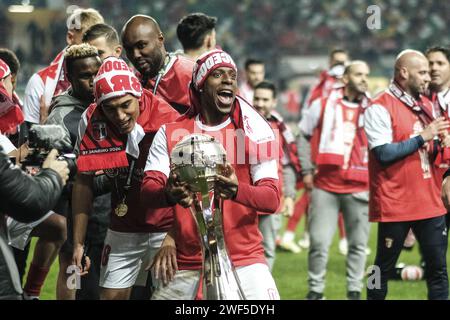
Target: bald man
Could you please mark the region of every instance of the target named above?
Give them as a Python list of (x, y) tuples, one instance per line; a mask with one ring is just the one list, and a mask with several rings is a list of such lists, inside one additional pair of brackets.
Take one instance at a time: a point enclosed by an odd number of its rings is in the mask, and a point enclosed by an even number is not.
[[(309, 292), (306, 298), (310, 300), (323, 299), (328, 252), (336, 230), (339, 211), (343, 213), (349, 248), (347, 258), (347, 299), (359, 300), (361, 295), (366, 257), (365, 251), (369, 233), (369, 224), (367, 216), (368, 206), (368, 193), (367, 142), (362, 125), (364, 111), (369, 102), (366, 93), (368, 86), (369, 67), (364, 61), (353, 61), (346, 67), (343, 78), (344, 86), (332, 91), (329, 96), (317, 100), (306, 110), (300, 123), (299, 154), (304, 179), (314, 181), (309, 210), (309, 230), (311, 243), (308, 258), (308, 276)], [(310, 149), (310, 139), (317, 128), (319, 139), (319, 147), (315, 170), (312, 162)]]
[(420, 246), (426, 266), (426, 277), (429, 299), (448, 299), (448, 280), (446, 262), (447, 240), (447, 232), (444, 215), (446, 211), (440, 198), (440, 187), (438, 183), (437, 168), (434, 163), (434, 149), (438, 144), (439, 137), (449, 126), (449, 122), (441, 118), (434, 119), (432, 113), (432, 104), (424, 95), (430, 82), (429, 65), (425, 56), (420, 52), (412, 50), (405, 50), (398, 55), (395, 64), (394, 78), (388, 89), (378, 97), (365, 112), (365, 129), (370, 147), (369, 160), (370, 188), (369, 221), (378, 223), (377, 251), (374, 266), (368, 280), (367, 291), (367, 299), (385, 299), (388, 290), (387, 283), (388, 275), (392, 273), (410, 227), (416, 236)]
[(167, 52), (164, 45), (164, 36), (156, 20), (149, 16), (141, 15), (136, 15), (129, 19), (124, 26), (121, 34), (122, 44), (127, 56), (139, 73), (140, 80), (143, 86), (162, 98), (181, 114), (187, 110), (189, 103), (189, 95), (188, 90), (194, 63), (190, 60), (182, 56)]

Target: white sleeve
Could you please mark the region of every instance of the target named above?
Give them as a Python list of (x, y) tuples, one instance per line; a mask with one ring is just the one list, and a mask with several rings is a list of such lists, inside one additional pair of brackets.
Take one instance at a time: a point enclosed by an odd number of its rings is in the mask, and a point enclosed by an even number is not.
[(29, 80), (26, 87), (24, 96), (23, 107), (24, 119), (29, 122), (39, 124), (40, 120), (40, 99), (43, 94), (44, 96), (44, 84), (40, 76), (36, 72)]
[(253, 183), (255, 183), (259, 180), (266, 178), (279, 179), (278, 174), (278, 165), (276, 160), (272, 160), (264, 161), (263, 162), (252, 165), (251, 164), (250, 171)]
[(323, 101), (319, 98), (312, 102), (309, 108), (305, 110), (302, 114), (302, 118), (298, 126), (304, 135), (308, 136), (312, 136), (315, 128), (316, 128), (319, 122), (321, 114), (321, 101)]
[(373, 105), (365, 110), (364, 115), (364, 127), (368, 140), (369, 148), (370, 150), (378, 146), (393, 142), (392, 120), (389, 113), (383, 106), (379, 105)]
[(3, 152), (7, 154), (8, 154), (13, 151), (17, 149), (15, 147), (11, 142), (5, 135), (1, 134), (0, 135), (0, 145), (3, 149)]
[(155, 136), (149, 151), (144, 171), (148, 171), (152, 170), (155, 171), (159, 171), (169, 177), (170, 171), (170, 160), (167, 147), (166, 128), (164, 124), (158, 131)]

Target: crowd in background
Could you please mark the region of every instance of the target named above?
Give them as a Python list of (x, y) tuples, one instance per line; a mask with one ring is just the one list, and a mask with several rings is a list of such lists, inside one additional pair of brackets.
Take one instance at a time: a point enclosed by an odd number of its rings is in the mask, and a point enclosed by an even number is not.
[[(411, 47), (423, 50), (431, 43), (442, 43), (442, 35), (450, 21), (450, 2), (427, 0), (423, 1), (411, 0), (379, 1), (381, 24), (381, 29), (370, 30), (366, 24), (367, 20), (371, 13), (367, 13), (367, 2), (360, 0), (346, 1), (342, 0), (332, 1), (291, 0), (275, 1), (270, 0), (256, 1), (249, 0), (241, 1), (218, 0), (209, 2), (194, 0), (185, 0), (173, 2), (133, 0), (122, 1), (102, 0), (87, 1), (83, 0), (75, 3), (81, 7), (95, 6), (103, 13), (106, 22), (119, 29), (130, 15), (136, 11), (153, 16), (159, 21), (165, 33), (167, 47), (173, 50), (181, 48), (176, 37), (175, 27), (180, 17), (190, 12), (198, 12), (214, 13), (221, 22), (217, 32), (218, 41), (223, 48), (237, 57), (254, 56), (268, 62), (267, 71), (271, 78), (279, 80), (286, 76), (277, 73), (279, 59), (287, 55), (313, 55), (322, 54), (335, 46), (344, 47), (371, 64), (374, 75), (390, 76), (389, 69), (391, 61), (385, 62), (384, 56), (391, 56), (402, 48)], [(12, 48), (24, 64), (22, 83), (34, 72), (56, 56), (65, 37), (65, 13), (58, 19), (51, 21), (49, 30), (44, 30), (35, 22), (27, 23), (25, 39), (29, 39), (33, 50), (25, 50), (19, 47)], [(11, 4), (18, 4), (11, 0), (0, 3), (0, 46), (10, 47), (9, 31), (13, 22), (8, 20), (6, 7)], [(35, 8), (46, 7), (46, 1), (32, 1)], [(71, 1), (66, 1), (65, 7), (71, 5)], [(238, 59), (237, 63), (241, 65), (245, 62)]]

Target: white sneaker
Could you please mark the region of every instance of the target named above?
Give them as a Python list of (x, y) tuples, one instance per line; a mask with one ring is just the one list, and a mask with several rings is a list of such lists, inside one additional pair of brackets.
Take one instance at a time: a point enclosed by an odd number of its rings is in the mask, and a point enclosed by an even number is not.
[(347, 255), (348, 251), (348, 243), (346, 238), (342, 238), (341, 240), (340, 238), (339, 245), (339, 252), (343, 255)]
[(309, 249), (310, 245), (310, 242), (309, 233), (305, 232), (302, 237), (298, 242), (298, 245), (303, 249)]
[(284, 250), (289, 251), (296, 254), (300, 253), (302, 251), (300, 247), (296, 245), (294, 241), (289, 241), (291, 242), (281, 242), (279, 246), (280, 248)]

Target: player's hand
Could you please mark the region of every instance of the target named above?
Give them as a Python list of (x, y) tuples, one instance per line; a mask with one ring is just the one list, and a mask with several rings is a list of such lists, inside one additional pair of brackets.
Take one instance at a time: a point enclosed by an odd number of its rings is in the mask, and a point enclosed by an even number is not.
[(223, 199), (232, 199), (236, 197), (239, 183), (234, 169), (232, 165), (228, 163), (226, 163), (222, 170), (223, 175), (217, 175), (217, 180), (215, 185), (217, 194)]
[(46, 121), (48, 117), (48, 108), (46, 105), (45, 101), (45, 97), (46, 96), (42, 95), (39, 100), (40, 113), (39, 116), (40, 120), (40, 124), (44, 124)]
[(74, 247), (72, 261), (72, 265), (78, 266), (77, 267), (79, 271), (80, 269), (80, 276), (82, 276), (87, 275), (91, 265), (91, 263), (90, 259), (86, 254), (85, 259), (85, 263), (84, 267), (82, 261), (83, 263), (84, 246), (82, 245), (75, 245)]
[(165, 191), (169, 199), (173, 202), (177, 203), (186, 208), (190, 207), (193, 201), (193, 194), (189, 187), (187, 183), (179, 181), (175, 173), (171, 172), (169, 178), (167, 182)]
[(284, 200), (283, 205), (282, 212), (285, 217), (292, 217), (294, 210), (294, 199), (290, 197), (285, 197)]
[(310, 173), (303, 176), (303, 181), (305, 189), (307, 192), (311, 192), (313, 189), (313, 174)]
[(161, 280), (164, 286), (174, 279), (176, 271), (178, 270), (176, 255), (176, 248), (174, 239), (168, 234), (164, 240), (161, 247), (155, 256), (151, 265), (146, 268), (147, 272), (148, 271), (153, 268), (154, 270), (155, 279)]
[(56, 149), (52, 149), (48, 155), (42, 166), (42, 168), (47, 168), (52, 169), (58, 173), (61, 178), (63, 182), (63, 186), (65, 185), (67, 180), (68, 180), (70, 171), (69, 170), (68, 165), (66, 161), (61, 161), (57, 160), (58, 152)]
[(425, 141), (429, 141), (433, 139), (436, 135), (441, 134), (445, 134), (446, 129), (450, 127), (450, 123), (443, 117), (439, 117), (430, 123), (420, 134), (424, 140)]
[(441, 141), (441, 147), (446, 148), (446, 147), (450, 147), (450, 133), (449, 135), (448, 131), (446, 131), (440, 135)]

